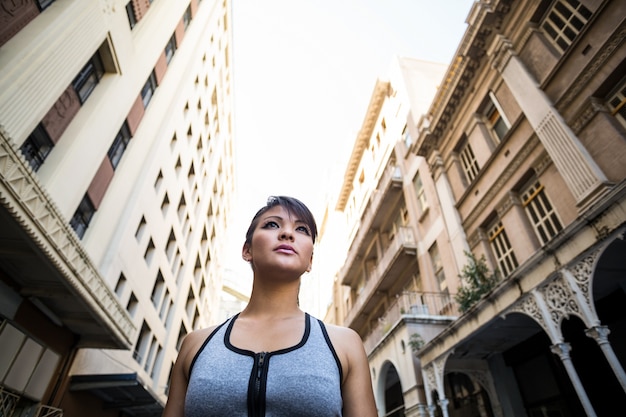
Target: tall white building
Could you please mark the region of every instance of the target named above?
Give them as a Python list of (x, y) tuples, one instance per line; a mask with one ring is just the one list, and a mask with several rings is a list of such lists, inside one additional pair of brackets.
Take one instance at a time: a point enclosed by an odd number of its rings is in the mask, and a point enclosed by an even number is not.
[(9, 3), (0, 9), (0, 404), (2, 415), (16, 416), (28, 409), (33, 416), (160, 416), (167, 394), (169, 376), (181, 339), (191, 330), (217, 322), (226, 233), (234, 190), (233, 163), (231, 3), (227, 0), (155, 1), (33, 0)]

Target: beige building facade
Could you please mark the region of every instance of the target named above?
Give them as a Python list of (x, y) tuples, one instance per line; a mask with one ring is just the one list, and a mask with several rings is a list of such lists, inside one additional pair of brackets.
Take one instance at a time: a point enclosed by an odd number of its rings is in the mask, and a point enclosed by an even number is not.
[(0, 377), (0, 413), (4, 416), (160, 416), (167, 396), (169, 375), (181, 341), (188, 332), (218, 321), (226, 229), (234, 191), (233, 151), (231, 2), (227, 1), (198, 0), (184, 1), (78, 1), (30, 0), (22, 2), (3, 2), (0, 12)]
[(419, 364), (414, 352), (419, 340), (429, 341), (456, 317), (457, 312), (451, 296), (455, 292), (459, 268), (448, 231), (446, 214), (439, 203), (436, 184), (432, 178), (425, 159), (409, 151), (416, 136), (411, 132), (410, 120), (420, 120), (425, 114), (443, 78), (447, 65), (397, 57), (389, 68), (388, 79), (379, 79), (373, 90), (363, 123), (356, 139), (340, 192), (331, 203), (328, 217), (334, 224), (322, 230), (319, 251), (324, 256), (326, 242), (345, 242), (347, 255), (336, 263), (334, 300), (326, 319), (355, 329), (363, 339), (368, 356), (379, 415), (399, 416), (424, 409), (425, 398)]
[[(399, 127), (390, 133), (387, 154), (378, 161), (378, 176), (362, 175), (361, 166), (372, 161), (367, 152), (391, 123), (376, 104), (390, 101), (397, 89), (379, 83), (366, 114), (372, 125), (363, 144), (357, 140), (336, 208), (348, 218), (350, 245), (344, 266), (339, 268), (332, 317), (361, 333), (370, 359), (374, 387), (380, 416), (612, 416), (626, 398), (626, 309), (626, 271), (624, 235), (626, 228), (626, 43), (626, 3), (614, 0), (540, 0), (519, 2), (495, 0), (475, 3), (468, 14), (466, 31), (428, 109), (407, 114), (407, 139)], [(469, 263), (468, 252), (483, 262), (498, 279), (497, 285), (466, 310), (459, 311), (455, 294), (470, 281), (460, 276)], [(430, 306), (425, 300), (431, 291), (441, 303)]]

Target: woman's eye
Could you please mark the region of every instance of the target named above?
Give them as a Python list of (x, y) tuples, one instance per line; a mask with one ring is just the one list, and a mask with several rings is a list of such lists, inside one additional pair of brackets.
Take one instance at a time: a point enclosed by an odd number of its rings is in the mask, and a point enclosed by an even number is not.
[(304, 226), (301, 226), (296, 229), (298, 230), (305, 233), (305, 234), (310, 235), (310, 232), (308, 228)]
[(278, 227), (278, 224), (276, 222), (272, 221), (267, 221), (263, 226), (263, 228), (274, 228)]

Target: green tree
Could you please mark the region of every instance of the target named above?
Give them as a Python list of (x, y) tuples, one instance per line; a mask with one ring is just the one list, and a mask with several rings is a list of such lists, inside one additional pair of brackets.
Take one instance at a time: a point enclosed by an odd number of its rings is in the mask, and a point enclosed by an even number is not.
[(461, 285), (455, 297), (455, 299), (459, 305), (459, 309), (462, 313), (466, 311), (475, 304), (499, 282), (498, 272), (491, 273), (487, 265), (484, 254), (478, 260), (472, 252), (464, 251), (465, 254), (468, 259), (468, 263), (463, 268), (459, 276), (461, 279)]

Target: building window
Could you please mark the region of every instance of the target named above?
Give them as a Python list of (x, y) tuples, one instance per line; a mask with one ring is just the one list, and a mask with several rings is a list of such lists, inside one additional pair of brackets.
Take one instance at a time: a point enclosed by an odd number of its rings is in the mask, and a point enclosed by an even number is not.
[(409, 148), (411, 147), (413, 141), (409, 131), (408, 126), (405, 125), (402, 135), (403, 139), (404, 142), (406, 147)]
[(415, 191), (416, 191), (418, 205), (420, 210), (420, 214), (424, 213), (428, 207), (428, 202), (427, 202), (422, 181), (418, 171), (415, 177), (414, 182)]
[(133, 6), (132, 1), (129, 1), (125, 6), (130, 28), (132, 29), (136, 26), (137, 22), (137, 19), (134, 10)]
[(442, 260), (439, 253), (437, 244), (434, 243), (429, 250), (429, 252), (433, 268), (433, 271), (440, 290), (443, 293), (448, 293), (447, 283), (445, 277)]
[(85, 195), (81, 201), (78, 208), (72, 217), (70, 221), (71, 226), (79, 237), (79, 239), (83, 237), (92, 218), (96, 210), (91, 200), (88, 195)]
[(54, 145), (48, 134), (42, 124), (40, 123), (20, 147), (21, 152), (29, 163), (32, 169), (36, 171), (40, 168), (46, 158), (52, 149)]
[(150, 346), (149, 346), (152, 339), (152, 335), (150, 329), (144, 320), (133, 352), (133, 357), (137, 363), (141, 364), (144, 362), (145, 358)]
[(108, 157), (110, 161), (114, 170), (117, 167), (126, 149), (131, 138), (130, 131), (128, 125), (125, 120), (120, 130), (117, 134), (111, 146), (108, 151)]
[(509, 130), (510, 124), (503, 111), (493, 92), (490, 92), (488, 98), (484, 113), (489, 127), (497, 143), (501, 141)]
[(55, 0), (37, 0), (36, 2), (40, 10), (41, 11), (42, 11), (49, 7)]
[(619, 82), (617, 87), (611, 95), (610, 93), (607, 103), (607, 105), (613, 116), (626, 128), (626, 77)]
[(473, 151), (469, 143), (466, 143), (461, 150), (459, 154), (463, 170), (469, 183), (470, 183), (475, 179), (479, 172), (480, 168), (476, 159)]
[(175, 35), (172, 35), (165, 47), (165, 52), (166, 62), (169, 64), (177, 48), (176, 40)]
[(576, 37), (581, 31), (591, 16), (592, 14), (586, 7), (576, 0), (556, 0), (552, 7), (544, 19), (541, 26), (551, 41), (557, 48), (560, 52), (564, 52), (571, 44)]
[(141, 93), (143, 103), (145, 109), (151, 100), (155, 90), (157, 86), (156, 79), (154, 71), (152, 71), (146, 82), (142, 88)]
[(191, 10), (190, 4), (185, 11), (182, 18), (183, 20), (183, 24), (185, 31), (186, 31), (192, 19)]
[(543, 246), (558, 233), (562, 228), (561, 223), (548, 198), (547, 194), (545, 193), (544, 186), (540, 184), (538, 180), (534, 179), (522, 190), (521, 198), (526, 211), (541, 242)]
[(518, 265), (516, 258), (505, 230), (501, 221), (497, 220), (488, 230), (488, 236), (491, 248), (494, 253), (499, 266), (500, 270), (504, 276), (508, 276)]
[(101, 58), (98, 52), (96, 52), (79, 73), (72, 82), (72, 85), (78, 96), (81, 104), (85, 102), (92, 92), (104, 73), (104, 69)]

